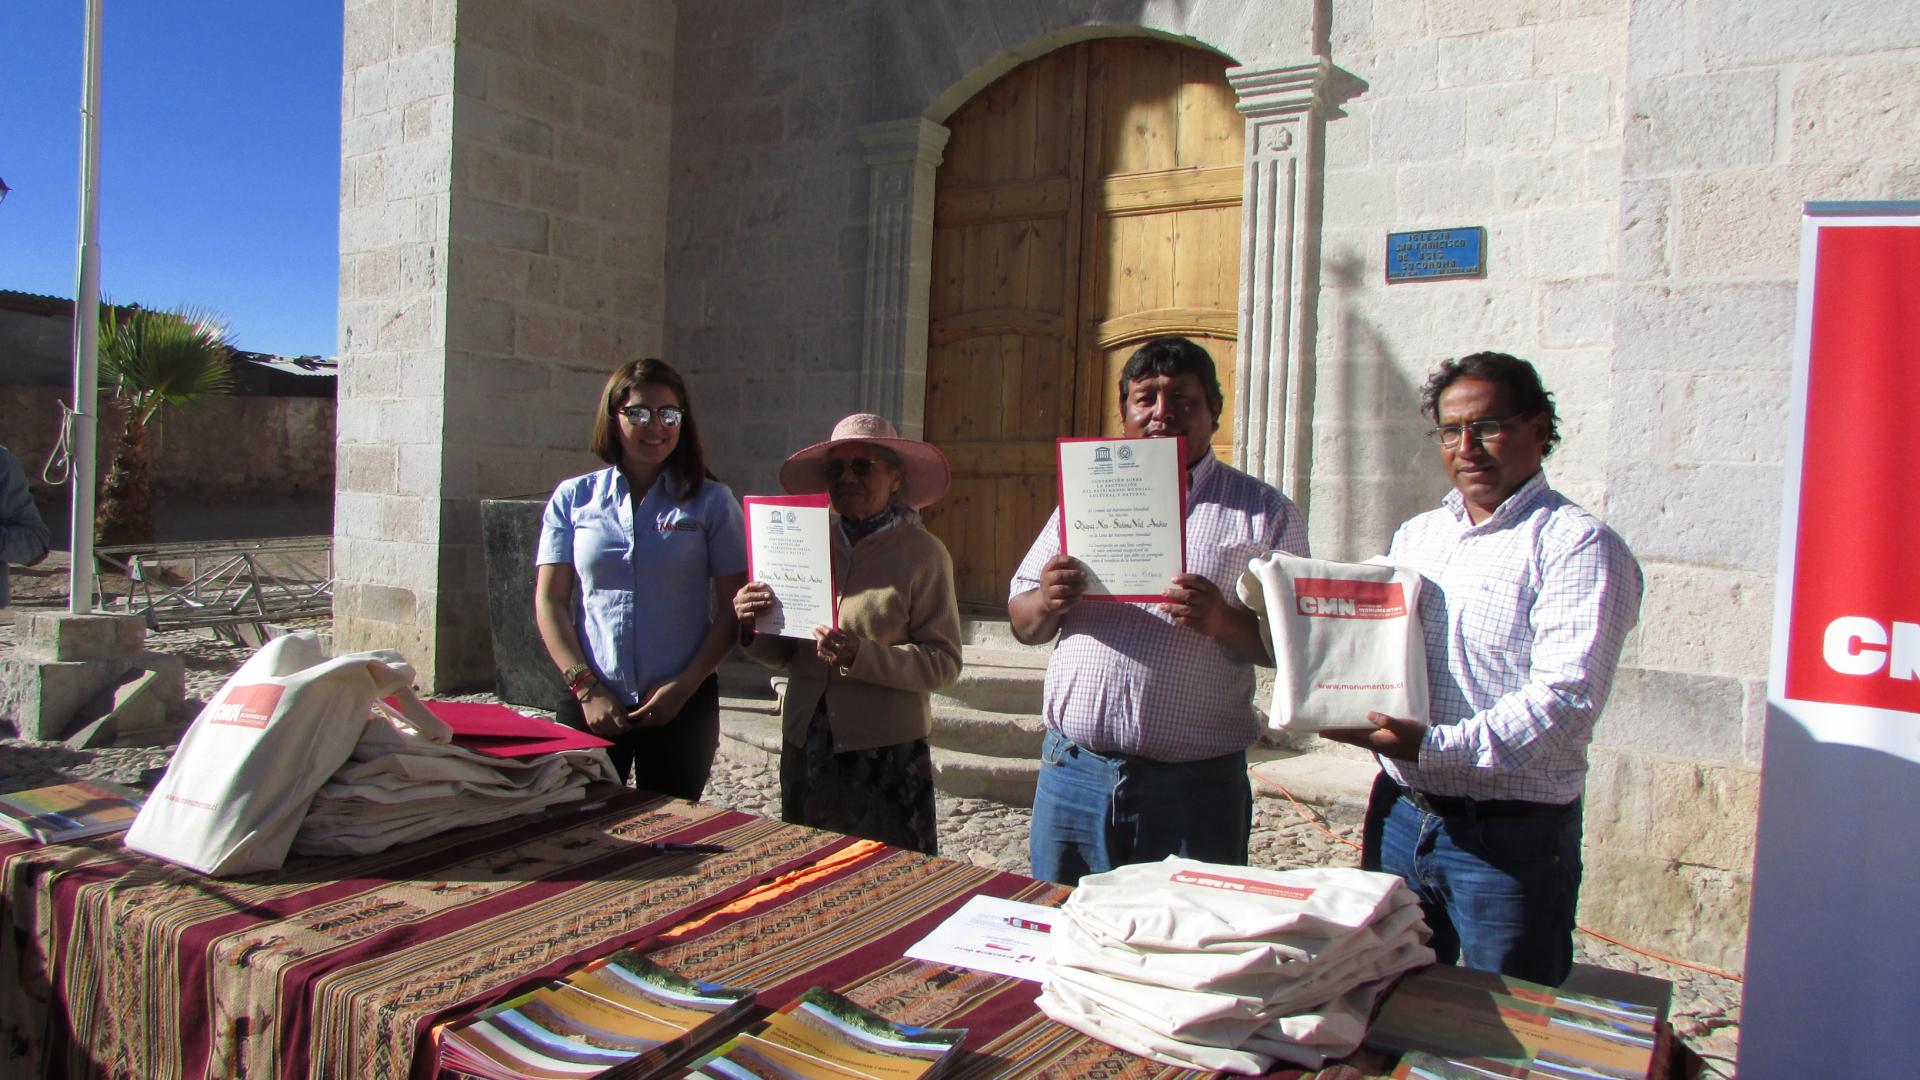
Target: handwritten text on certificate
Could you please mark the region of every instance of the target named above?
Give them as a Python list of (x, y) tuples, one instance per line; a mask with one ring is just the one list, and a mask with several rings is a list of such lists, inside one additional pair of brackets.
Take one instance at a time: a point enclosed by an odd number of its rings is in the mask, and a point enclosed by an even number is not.
[(1142, 601), (1159, 600), (1171, 577), (1184, 570), (1184, 475), (1181, 438), (1107, 439), (1063, 439), (1058, 442), (1062, 551), (1084, 563), (1089, 573), (1087, 596)]
[(804, 496), (771, 497), (749, 496), (743, 499), (747, 522), (749, 577), (770, 587), (776, 600), (772, 611), (756, 620), (756, 632), (810, 640), (815, 626), (837, 627), (834, 601), (827, 494)]

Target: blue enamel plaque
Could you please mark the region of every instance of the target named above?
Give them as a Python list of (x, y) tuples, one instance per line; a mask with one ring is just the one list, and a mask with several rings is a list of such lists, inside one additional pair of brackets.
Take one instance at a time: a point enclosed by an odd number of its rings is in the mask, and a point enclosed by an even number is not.
[(1387, 283), (1483, 276), (1485, 269), (1485, 227), (1465, 227), (1445, 229), (1392, 233), (1387, 234), (1387, 260), (1386, 279)]

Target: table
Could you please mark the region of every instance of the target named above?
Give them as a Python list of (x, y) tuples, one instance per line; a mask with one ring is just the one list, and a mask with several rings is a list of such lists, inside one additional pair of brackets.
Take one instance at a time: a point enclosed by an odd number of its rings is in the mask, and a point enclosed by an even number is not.
[[(904, 959), (904, 950), (975, 893), (1052, 904), (1067, 895), (1061, 886), (700, 804), (626, 792), (596, 805), (462, 830), (377, 855), (332, 860), (296, 859), (279, 871), (224, 882), (123, 850), (113, 837), (44, 847), (22, 840), (0, 844), (0, 1040), (37, 1073), (161, 1077), (234, 1076), (429, 1077), (432, 1025), (485, 1006), (620, 947), (636, 947), (691, 976), (760, 988), (759, 1006), (776, 1009), (815, 984), (832, 987), (898, 1021), (971, 1029), (957, 1077), (1115, 1077), (1166, 1080), (1204, 1075), (1139, 1059), (1050, 1021), (1034, 1008), (1035, 983)], [(723, 854), (652, 854), (639, 845), (660, 841), (718, 843)], [(1380, 1076), (1385, 1061), (1371, 1058), (1318, 1073), (1327, 1080)]]

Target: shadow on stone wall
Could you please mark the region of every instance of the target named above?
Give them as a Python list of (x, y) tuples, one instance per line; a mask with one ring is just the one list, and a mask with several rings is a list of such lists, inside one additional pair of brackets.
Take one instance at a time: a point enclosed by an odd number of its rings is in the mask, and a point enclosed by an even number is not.
[(1398, 524), (1437, 505), (1450, 486), (1426, 435), (1430, 423), (1420, 412), (1420, 387), (1403, 373), (1401, 359), (1365, 308), (1361, 276), (1366, 262), (1358, 252), (1322, 251), (1323, 283), (1320, 310), (1332, 333), (1321, 337), (1317, 360), (1313, 464), (1316, 486), (1312, 513), (1315, 542), (1325, 557), (1358, 559), (1382, 552)]

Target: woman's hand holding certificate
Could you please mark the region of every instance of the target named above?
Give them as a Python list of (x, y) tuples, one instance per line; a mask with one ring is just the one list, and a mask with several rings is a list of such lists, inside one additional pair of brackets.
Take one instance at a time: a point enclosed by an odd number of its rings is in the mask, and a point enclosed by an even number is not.
[(815, 626), (836, 627), (838, 623), (832, 573), (827, 494), (778, 497), (749, 496), (742, 500), (746, 511), (749, 585), (736, 597), (735, 608), (740, 617), (752, 619), (757, 632), (813, 641)]
[[(1182, 438), (1061, 439), (1058, 443), (1061, 545), (1063, 554), (1074, 558), (1084, 572), (1086, 598), (1168, 603), (1191, 609), (1187, 614), (1205, 617), (1209, 608), (1203, 591), (1184, 576), (1185, 480)], [(1183, 616), (1169, 608), (1178, 622)]]

